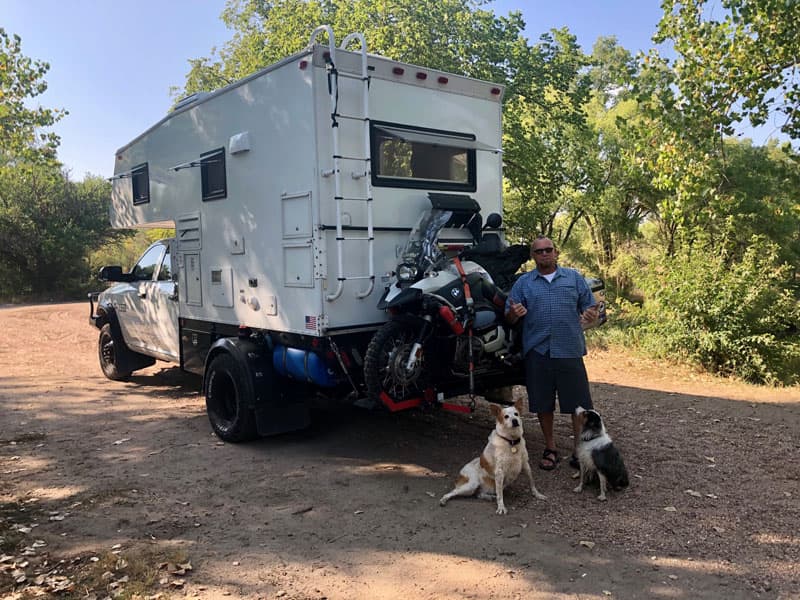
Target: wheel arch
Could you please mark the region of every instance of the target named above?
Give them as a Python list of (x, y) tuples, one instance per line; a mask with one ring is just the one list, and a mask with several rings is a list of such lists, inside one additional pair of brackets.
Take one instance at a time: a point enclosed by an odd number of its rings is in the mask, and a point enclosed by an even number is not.
[(116, 311), (113, 306), (108, 300), (97, 305), (96, 312), (97, 317), (94, 321), (97, 328), (101, 329), (106, 323), (110, 323), (115, 334), (119, 335), (121, 331)]
[(232, 356), (242, 368), (245, 374), (243, 384), (248, 400), (248, 407), (254, 410), (259, 434), (264, 436), (302, 429), (308, 426), (309, 420), (308, 407), (302, 396), (295, 393), (298, 389), (292, 382), (276, 373), (272, 364), (272, 349), (268, 342), (259, 343), (249, 338), (228, 337), (219, 339), (213, 343), (205, 359), (202, 394), (207, 394), (209, 367), (218, 356), (225, 354)]
[(246, 373), (245, 381), (241, 383), (246, 386), (250, 403), (249, 408), (256, 408), (260, 400), (260, 385), (268, 375), (265, 371), (265, 366), (269, 365), (268, 351), (249, 339), (225, 337), (219, 339), (213, 343), (206, 357), (203, 372), (203, 394), (207, 387), (209, 368), (215, 358), (223, 353), (232, 356), (242, 367)]

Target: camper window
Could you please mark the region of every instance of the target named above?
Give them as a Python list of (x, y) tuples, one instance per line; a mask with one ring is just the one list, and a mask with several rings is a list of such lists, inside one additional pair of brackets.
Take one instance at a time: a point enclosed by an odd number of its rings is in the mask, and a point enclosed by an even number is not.
[(225, 198), (227, 195), (226, 182), (225, 151), (224, 147), (202, 154), (201, 155), (200, 165), (201, 169), (202, 195), (203, 201)]
[(132, 185), (133, 205), (148, 203), (150, 199), (149, 184), (149, 175), (148, 164), (144, 163), (133, 168), (130, 174)]
[(371, 144), (373, 168), (373, 185), (378, 186), (460, 191), (476, 191), (475, 135), (378, 122), (372, 122), (371, 127)]

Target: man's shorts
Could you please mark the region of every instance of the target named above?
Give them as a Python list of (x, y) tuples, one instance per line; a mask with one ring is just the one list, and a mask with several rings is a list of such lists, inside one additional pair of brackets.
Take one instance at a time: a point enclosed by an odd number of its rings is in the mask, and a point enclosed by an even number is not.
[(532, 350), (527, 353), (525, 358), (526, 380), (530, 411), (534, 413), (543, 413), (554, 412), (557, 395), (560, 412), (564, 414), (573, 414), (579, 405), (587, 410), (593, 408), (587, 375), (583, 358), (552, 358)]

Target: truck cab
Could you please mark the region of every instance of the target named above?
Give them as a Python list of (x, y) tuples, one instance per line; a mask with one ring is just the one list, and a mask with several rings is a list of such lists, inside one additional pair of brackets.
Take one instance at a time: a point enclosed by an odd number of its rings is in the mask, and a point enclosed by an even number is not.
[(128, 361), (124, 360), (126, 354), (133, 353), (168, 362), (180, 363), (178, 325), (178, 292), (177, 271), (172, 263), (174, 254), (171, 250), (175, 242), (174, 237), (156, 241), (145, 251), (130, 271), (126, 273), (118, 266), (103, 267), (99, 276), (101, 280), (116, 282), (97, 296), (97, 308), (92, 315), (92, 323), (99, 328), (108, 323), (111, 330), (99, 349), (101, 366), (106, 374), (110, 371), (120, 376), (126, 376), (130, 374)]

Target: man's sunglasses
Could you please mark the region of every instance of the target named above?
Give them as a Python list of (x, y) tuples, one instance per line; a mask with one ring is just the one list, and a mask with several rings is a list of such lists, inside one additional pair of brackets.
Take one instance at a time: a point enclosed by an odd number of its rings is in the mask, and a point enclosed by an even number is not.
[(538, 255), (545, 254), (549, 254), (553, 252), (554, 251), (554, 247), (547, 247), (543, 248), (533, 249), (533, 253)]

